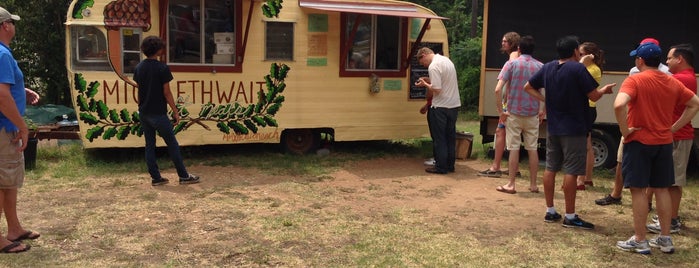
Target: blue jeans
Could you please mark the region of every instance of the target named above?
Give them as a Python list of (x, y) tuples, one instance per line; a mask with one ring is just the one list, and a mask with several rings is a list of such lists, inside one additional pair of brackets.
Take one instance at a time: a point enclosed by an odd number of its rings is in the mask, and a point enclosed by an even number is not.
[(145, 157), (148, 170), (152, 179), (156, 180), (161, 178), (160, 172), (156, 160), (155, 152), (156, 146), (156, 138), (155, 140), (156, 130), (163, 139), (167, 145), (169, 154), (180, 178), (187, 178), (189, 175), (184, 165), (179, 146), (173, 131), (173, 126), (167, 115), (147, 115), (141, 114), (140, 118), (142, 128), (145, 138)]
[(433, 142), (433, 148), (435, 160), (436, 162), (435, 169), (446, 172), (454, 171), (455, 167), (456, 137), (456, 122), (459, 108), (442, 108), (436, 107), (430, 109), (428, 113), (428, 123)]

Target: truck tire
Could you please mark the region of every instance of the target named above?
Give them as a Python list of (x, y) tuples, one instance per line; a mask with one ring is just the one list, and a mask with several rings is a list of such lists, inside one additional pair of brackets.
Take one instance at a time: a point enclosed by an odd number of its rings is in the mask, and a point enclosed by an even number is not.
[(594, 154), (594, 167), (596, 168), (603, 167), (609, 169), (615, 167), (617, 162), (616, 160), (616, 156), (618, 144), (611, 135), (601, 130), (593, 129), (591, 137), (592, 147)]
[(285, 152), (299, 155), (306, 154), (313, 151), (318, 148), (320, 140), (320, 133), (315, 131), (311, 129), (287, 129), (282, 132), (281, 141), (282, 146)]

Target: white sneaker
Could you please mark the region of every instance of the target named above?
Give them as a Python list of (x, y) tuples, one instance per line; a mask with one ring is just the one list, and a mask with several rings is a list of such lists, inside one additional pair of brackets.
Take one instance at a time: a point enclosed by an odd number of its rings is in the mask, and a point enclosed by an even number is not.
[(653, 247), (658, 248), (664, 253), (670, 254), (674, 253), (674, 246), (672, 241), (670, 237), (664, 237), (658, 236), (649, 240), (649, 246)]
[(430, 166), (434, 166), (436, 162), (434, 158), (431, 158), (429, 159), (425, 161), (424, 160), (424, 165)]

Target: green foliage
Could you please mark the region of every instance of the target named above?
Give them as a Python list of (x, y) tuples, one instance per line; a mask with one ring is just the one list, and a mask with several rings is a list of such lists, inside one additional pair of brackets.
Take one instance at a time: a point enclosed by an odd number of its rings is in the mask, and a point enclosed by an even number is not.
[[(235, 134), (242, 135), (250, 133), (257, 133), (261, 127), (279, 127), (274, 117), (281, 107), (285, 99), (280, 93), (285, 87), (284, 81), (290, 69), (286, 64), (271, 63), (270, 74), (265, 76), (267, 91), (259, 91), (257, 103), (252, 103), (244, 107), (237, 103), (230, 103), (217, 105), (212, 103), (203, 104), (197, 118), (191, 118), (188, 110), (181, 104), (177, 104), (178, 110), (170, 113), (177, 112), (180, 117), (180, 121), (173, 129), (175, 134), (184, 131), (194, 124), (201, 125), (208, 129), (202, 122), (207, 121), (214, 121), (219, 131), (226, 134), (231, 134), (231, 129)], [(105, 140), (116, 138), (123, 141), (130, 135), (142, 136), (139, 115), (137, 111), (132, 113), (125, 109), (119, 111), (109, 108), (103, 100), (95, 100), (99, 87), (99, 83), (93, 81), (88, 85), (80, 73), (74, 76), (76, 90), (79, 94), (75, 100), (80, 109), (79, 119), (87, 124), (96, 126), (87, 131), (86, 138), (91, 141), (99, 137)]]
[(75, 5), (72, 16), (75, 18), (82, 19), (83, 17), (83, 12), (86, 8), (91, 7), (95, 4), (93, 0), (78, 0)]
[[(480, 67), (481, 55), (483, 0), (478, 0), (477, 19), (477, 25), (471, 25), (472, 0), (455, 0), (451, 1), (429, 0), (413, 0), (412, 2), (422, 5), (432, 10), (438, 14), (450, 18), (444, 21), (449, 36), (450, 58), (454, 63), (457, 70), (458, 81), (462, 103), (462, 110), (473, 110), (477, 109), (478, 105), (480, 82)], [(475, 30), (475, 35), (470, 34)]]
[(13, 55), (17, 59), (25, 77), (26, 86), (37, 92), (41, 97), (40, 103), (62, 104), (71, 107), (72, 105), (70, 90), (65, 64), (65, 22), (70, 1), (66, 0), (49, 1), (45, 0), (3, 0), (0, 5), (14, 14), (20, 15), (22, 19), (16, 23), (16, 35), (10, 45), (13, 51)]
[(261, 7), (264, 16), (268, 18), (270, 18), (274, 17), (278, 18), (279, 13), (281, 12), (283, 0), (267, 0)]

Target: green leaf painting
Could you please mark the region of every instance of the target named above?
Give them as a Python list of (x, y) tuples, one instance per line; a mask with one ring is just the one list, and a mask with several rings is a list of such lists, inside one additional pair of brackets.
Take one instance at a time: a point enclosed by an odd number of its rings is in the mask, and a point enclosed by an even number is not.
[[(260, 128), (271, 127), (279, 127), (275, 115), (280, 110), (285, 99), (281, 94), (286, 86), (284, 82), (290, 69), (286, 64), (271, 63), (270, 74), (264, 76), (266, 91), (259, 91), (257, 95), (257, 102), (244, 105), (237, 103), (228, 103), (216, 104), (210, 103), (202, 104), (199, 113), (192, 116), (184, 105), (178, 104), (177, 106), (181, 121), (172, 129), (176, 134), (186, 130), (195, 125), (199, 126), (207, 130), (212, 130), (205, 122), (212, 122), (220, 132), (227, 134), (246, 135), (250, 133), (258, 133)], [(98, 138), (105, 140), (117, 139), (124, 140), (131, 135), (142, 136), (143, 134), (138, 111), (110, 109), (105, 102), (94, 98), (98, 93), (100, 84), (96, 81), (87, 83), (82, 75), (78, 73), (74, 77), (75, 89), (78, 93), (76, 103), (80, 110), (79, 119), (83, 122), (92, 126), (87, 132), (85, 138), (91, 142)]]

